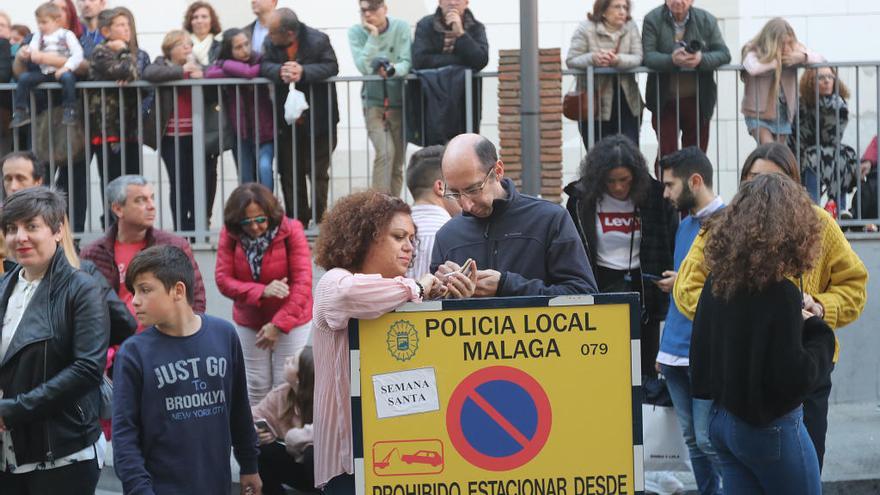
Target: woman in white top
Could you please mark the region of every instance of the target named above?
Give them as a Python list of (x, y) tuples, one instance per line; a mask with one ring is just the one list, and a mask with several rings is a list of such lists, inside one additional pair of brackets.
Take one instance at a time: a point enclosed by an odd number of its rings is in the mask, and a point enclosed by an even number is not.
[(206, 67), (215, 61), (219, 52), (221, 36), (219, 36), (222, 31), (218, 16), (213, 8), (208, 2), (196, 1), (189, 6), (184, 16), (183, 29), (190, 33), (193, 45), (192, 53), (195, 59), (202, 67)]
[(600, 292), (637, 292), (641, 293), (642, 311), (641, 345), (642, 355), (642, 374), (654, 375), (654, 362), (659, 346), (659, 324), (665, 317), (669, 302), (668, 292), (672, 287), (674, 241), (678, 223), (678, 216), (671, 204), (663, 198), (663, 185), (650, 176), (644, 157), (634, 143), (625, 136), (617, 135), (603, 139), (591, 149), (581, 164), (580, 179), (566, 187), (569, 198), (568, 209), (581, 233)]

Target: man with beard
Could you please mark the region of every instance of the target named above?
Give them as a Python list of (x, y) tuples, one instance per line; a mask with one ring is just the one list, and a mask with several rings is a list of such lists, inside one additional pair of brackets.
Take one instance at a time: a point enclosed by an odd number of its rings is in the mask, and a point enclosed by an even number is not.
[[(720, 493), (720, 464), (708, 436), (708, 421), (712, 401), (692, 398), (689, 374), (689, 356), (692, 326), (692, 321), (681, 313), (670, 295), (670, 304), (657, 358), (657, 371), (664, 375), (688, 450), (700, 494), (711, 494)], [(679, 224), (675, 239), (674, 262), (674, 271), (663, 272), (663, 278), (655, 283), (665, 292), (671, 292), (680, 266), (701, 228), (703, 221), (724, 206), (723, 201), (712, 190), (713, 167), (706, 155), (697, 146), (691, 146), (664, 157), (660, 162), (665, 196), (678, 210), (689, 214)]]

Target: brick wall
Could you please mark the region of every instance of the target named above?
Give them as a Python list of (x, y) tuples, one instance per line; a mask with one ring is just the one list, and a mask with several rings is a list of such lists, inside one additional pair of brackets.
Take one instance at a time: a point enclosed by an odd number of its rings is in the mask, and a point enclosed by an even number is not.
[[(562, 186), (562, 96), (561, 57), (559, 48), (540, 49), (539, 55), (540, 113), (540, 164), (526, 164), (526, 166), (541, 166), (541, 194), (544, 198), (556, 202), (560, 201)], [(505, 165), (505, 173), (520, 186), (523, 167), (522, 159), (520, 113), (520, 61), (519, 50), (499, 50), (499, 75), (498, 96), (499, 118), (500, 156)]]

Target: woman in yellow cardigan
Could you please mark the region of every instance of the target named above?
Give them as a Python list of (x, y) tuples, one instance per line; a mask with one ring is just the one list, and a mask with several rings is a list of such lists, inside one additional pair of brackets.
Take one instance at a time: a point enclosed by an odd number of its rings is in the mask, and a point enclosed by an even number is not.
[[(793, 282), (803, 286), (805, 309), (823, 318), (827, 324), (835, 330), (854, 321), (860, 316), (866, 301), (867, 270), (860, 258), (853, 250), (835, 220), (823, 209), (815, 205), (813, 209), (822, 222), (821, 251), (814, 268)], [(701, 232), (696, 238), (680, 268), (673, 289), (673, 299), (680, 312), (692, 320), (708, 273), (704, 263), (705, 232)], [(799, 169), (795, 158), (789, 148), (779, 143), (769, 143), (758, 146), (747, 158), (742, 169), (740, 182), (748, 181), (758, 175), (768, 173), (784, 173), (800, 184)], [(831, 384), (830, 373), (804, 402), (804, 422), (818, 454), (820, 469), (823, 463), (828, 406)], [(834, 363), (839, 357), (839, 344), (834, 353)]]

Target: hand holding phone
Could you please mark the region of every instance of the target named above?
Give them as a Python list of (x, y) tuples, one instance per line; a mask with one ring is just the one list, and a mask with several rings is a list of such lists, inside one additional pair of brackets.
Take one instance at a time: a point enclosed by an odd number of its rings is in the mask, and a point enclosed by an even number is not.
[(457, 298), (468, 298), (472, 296), (475, 288), (475, 282), (474, 278), (476, 265), (474, 259), (468, 258), (457, 270), (447, 273), (444, 278), (444, 282), (447, 289), (446, 297)]
[(257, 430), (258, 430), (270, 433), (275, 436), (277, 436), (274, 431), (269, 424), (265, 419), (255, 419), (254, 424)]
[(473, 270), (473, 267), (475, 263), (472, 258), (468, 258), (465, 262), (461, 267), (459, 271), (461, 273), (467, 277), (469, 277)]

